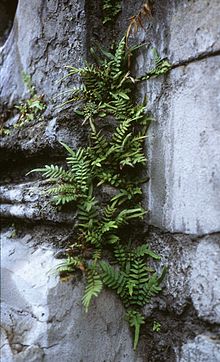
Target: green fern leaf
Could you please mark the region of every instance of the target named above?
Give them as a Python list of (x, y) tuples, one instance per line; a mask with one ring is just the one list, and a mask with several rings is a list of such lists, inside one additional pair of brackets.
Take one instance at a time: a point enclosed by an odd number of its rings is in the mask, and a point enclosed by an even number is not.
[(147, 244), (143, 244), (143, 245), (138, 246), (135, 251), (135, 255), (138, 257), (141, 257), (145, 255), (149, 256), (156, 260), (160, 260), (160, 256), (156, 254), (156, 253), (151, 250)]
[(136, 349), (138, 344), (140, 332), (140, 326), (145, 323), (144, 316), (139, 312), (133, 310), (129, 310), (126, 314), (126, 319), (127, 319), (130, 326), (135, 328), (134, 345), (133, 347), (135, 351)]
[(89, 269), (87, 272), (87, 285), (85, 290), (84, 295), (82, 299), (82, 302), (85, 308), (85, 311), (88, 312), (88, 309), (92, 299), (100, 294), (103, 285), (100, 277), (98, 273), (92, 269)]

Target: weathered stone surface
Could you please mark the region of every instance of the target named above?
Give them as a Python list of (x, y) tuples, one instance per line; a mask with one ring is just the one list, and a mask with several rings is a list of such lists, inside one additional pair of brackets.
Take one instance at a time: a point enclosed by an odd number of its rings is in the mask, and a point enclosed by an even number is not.
[(47, 182), (41, 181), (32, 182), (15, 185), (5, 186), (0, 186), (0, 198), (2, 205), (1, 204), (0, 214), (2, 218), (15, 218), (27, 220), (37, 221), (41, 221), (64, 222), (74, 224), (75, 217), (75, 213), (72, 207), (69, 211), (58, 212), (57, 207), (51, 204), (52, 198), (47, 194), (47, 190), (51, 187)]
[(194, 340), (187, 343), (183, 345), (180, 355), (182, 356), (177, 360), (180, 362), (219, 362), (220, 360), (220, 343), (219, 339), (216, 339), (215, 336), (209, 335), (198, 335)]
[(45, 118), (44, 122), (31, 122), (19, 129), (11, 128), (10, 134), (1, 138), (0, 143), (0, 150), (2, 158), (1, 161), (4, 162), (9, 159), (13, 153), (14, 158), (18, 152), (17, 157), (22, 153), (23, 157), (27, 158), (39, 153), (49, 152), (48, 157), (52, 158), (61, 154), (65, 155), (64, 149), (59, 142), (64, 142), (74, 149), (77, 149), (82, 142), (83, 136), (84, 138), (85, 129), (81, 128), (77, 133), (76, 131), (81, 125), (81, 120), (61, 119), (54, 118), (49, 120)]
[(148, 140), (149, 168), (150, 179), (148, 197), (149, 207), (151, 211), (151, 223), (174, 232), (179, 232), (195, 234), (203, 234), (220, 231), (220, 191), (219, 180), (220, 149), (219, 145), (220, 133), (218, 122), (220, 112), (218, 99), (219, 95), (219, 84), (220, 74), (219, 65), (220, 57), (213, 57), (206, 60), (190, 64), (185, 67), (180, 67), (172, 70), (167, 78), (166, 89), (160, 80), (152, 81), (147, 89), (150, 95), (150, 102), (157, 121), (152, 124)]
[(60, 361), (61, 355), (63, 361), (79, 361), (88, 362), (105, 361), (128, 362), (143, 361), (136, 357), (132, 349), (132, 339), (127, 324), (123, 318), (124, 311), (120, 303), (115, 296), (108, 292), (103, 292), (100, 298), (92, 303), (90, 312), (88, 316), (82, 309), (81, 301), (83, 290), (83, 283), (75, 280), (64, 283), (60, 282), (58, 277), (54, 275), (56, 265), (60, 262), (53, 257), (54, 252), (50, 245), (35, 245), (33, 234), (27, 234), (20, 238), (18, 237), (11, 238), (10, 232), (4, 232), (2, 236), (2, 299), (2, 326), (3, 330), (2, 345), (2, 362), (35, 361)]
[[(37, 89), (46, 96), (46, 100), (50, 100), (66, 87), (66, 82), (56, 83), (66, 72), (65, 65), (81, 66), (85, 53), (85, 40), (86, 36), (84, 6), (84, 1), (72, 1), (69, 3), (66, 1), (39, 1), (19, 0), (18, 6), (13, 27), (8, 39), (1, 50), (0, 65), (4, 64), (0, 69), (0, 93), (2, 102), (12, 103), (16, 100), (25, 96), (26, 92), (20, 72), (24, 71), (31, 74), (34, 83)], [(51, 112), (55, 109), (53, 105)]]
[[(220, 36), (218, 22), (220, 11), (219, 1), (189, 1), (174, 2), (169, 0), (162, 3), (158, 1), (155, 2), (155, 17), (151, 20), (146, 33), (141, 29), (137, 35), (138, 41), (147, 42), (147, 46), (140, 51), (136, 68), (137, 74), (144, 74), (152, 65), (152, 54), (149, 61), (150, 49), (155, 46), (162, 57), (167, 57), (174, 67), (167, 77), (149, 81), (139, 90), (143, 95), (147, 94), (149, 102), (149, 108), (155, 117), (156, 121), (152, 123), (148, 140), (149, 172), (150, 179), (148, 194), (148, 201), (151, 212), (151, 224), (164, 228), (172, 232), (180, 232), (196, 234), (203, 234), (220, 231), (220, 206), (218, 202), (220, 193), (219, 188), (219, 152), (220, 148), (218, 120), (220, 115), (219, 88), (220, 77), (219, 66)], [(175, 68), (178, 64), (186, 64), (186, 66)], [(203, 56), (206, 60), (198, 61)]]
[(194, 306), (198, 313), (199, 317), (200, 317), (212, 323), (220, 323), (220, 235), (216, 236), (209, 236), (201, 240), (198, 246), (194, 257), (192, 261), (192, 269), (190, 281), (190, 293)]
[(184, 0), (180, 1), (176, 0), (155, 0), (153, 8), (153, 17), (147, 19), (144, 29), (140, 28), (136, 36), (141, 42), (146, 43), (147, 47), (141, 52), (145, 61), (144, 69), (146, 70), (149, 63), (148, 54), (148, 48), (156, 47), (162, 57), (167, 57), (173, 65), (187, 63), (219, 52), (220, 48), (220, 40), (219, 19), (220, 9), (218, 0), (214, 0), (211, 2), (207, 0), (202, 0), (192, 1)]
[(161, 269), (157, 271), (160, 273), (163, 266), (167, 266), (167, 272), (163, 284), (163, 289), (162, 298), (161, 296), (153, 298), (153, 304), (147, 305), (145, 308), (145, 312), (146, 316), (151, 316), (155, 308), (165, 312), (168, 311), (180, 316), (188, 305), (188, 303), (190, 296), (190, 284), (189, 286), (192, 261), (195, 259), (195, 251), (196, 245), (193, 245), (190, 238), (181, 234), (173, 236), (160, 233), (156, 230), (154, 231), (150, 231), (149, 236), (150, 245), (158, 254), (161, 258), (160, 264), (155, 263), (155, 267)]
[[(56, 83), (66, 72), (64, 65), (69, 64), (80, 67), (93, 40), (102, 40), (104, 45), (115, 34), (122, 34), (126, 27), (127, 19), (138, 12), (143, 1), (122, 1), (122, 11), (114, 29), (103, 30), (101, 18), (101, 3), (94, 0), (88, 1), (71, 0), (41, 1), (20, 0), (12, 31), (0, 52), (0, 101), (9, 105), (28, 95), (21, 78), (21, 71), (29, 72), (39, 94), (43, 93), (48, 104), (43, 121), (35, 120), (23, 128), (15, 129), (1, 140), (1, 154), (4, 166), (2, 197), (4, 222), (10, 224), (16, 221), (23, 229), (16, 234), (10, 227), (2, 235), (3, 250), (2, 257), (2, 350), (3, 362), (34, 361), (121, 362), (181, 362), (220, 361), (217, 336), (219, 319), (219, 240), (217, 235), (199, 239), (198, 235), (219, 231), (220, 222), (219, 187), (219, 110), (219, 31), (218, 20), (220, 8), (218, 0), (208, 1), (204, 0), (191, 1), (155, 0), (154, 12), (146, 32), (140, 28), (136, 37), (148, 45), (140, 50), (136, 69), (139, 74), (145, 73), (152, 64), (148, 59), (150, 43), (157, 48), (162, 56), (167, 56), (174, 66), (169, 75), (160, 79), (152, 80), (139, 91), (148, 95), (149, 107), (156, 119), (151, 126), (148, 144), (150, 186), (144, 189), (151, 213), (151, 223), (166, 231), (151, 228), (147, 242), (161, 255), (161, 265), (167, 265), (168, 269), (162, 294), (146, 307), (147, 325), (142, 328), (138, 354), (133, 352), (131, 334), (123, 318), (123, 307), (110, 292), (103, 292), (99, 300), (95, 300), (88, 315), (82, 310), (81, 301), (84, 283), (76, 279), (63, 283), (50, 272), (59, 262), (53, 257), (58, 248), (52, 248), (52, 243), (62, 248), (74, 239), (74, 231), (68, 223), (73, 221), (74, 214), (57, 213), (42, 193), (46, 185), (40, 182), (29, 182), (25, 175), (29, 170), (42, 165), (64, 161), (65, 154), (58, 141), (63, 141), (76, 149), (85, 141), (85, 134), (70, 107), (61, 112), (54, 104), (60, 103), (64, 96), (54, 98), (60, 91), (66, 90), (72, 79)], [(101, 193), (107, 204), (109, 195), (114, 194), (115, 190), (103, 188)], [(158, 334), (151, 330), (155, 319), (161, 323), (161, 330)], [(6, 125), (13, 127), (14, 119), (9, 119)], [(179, 233), (197, 234), (194, 238)], [(170, 235), (167, 230), (178, 234)]]
[(167, 5), (168, 6), (169, 20), (168, 19), (169, 29), (168, 52), (167, 54), (172, 63), (177, 63), (191, 60), (208, 53), (212, 53), (220, 50), (220, 37), (219, 18), (220, 12), (219, 1), (217, 0), (210, 1), (206, 0), (190, 1), (185, 0), (183, 1), (169, 1)]

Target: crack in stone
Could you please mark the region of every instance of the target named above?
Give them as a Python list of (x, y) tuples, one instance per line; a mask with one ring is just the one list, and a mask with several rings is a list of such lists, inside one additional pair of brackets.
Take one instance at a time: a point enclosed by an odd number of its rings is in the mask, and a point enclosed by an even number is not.
[(189, 57), (188, 59), (179, 61), (180, 62), (175, 63), (171, 65), (171, 69), (174, 69), (182, 66), (186, 66), (192, 63), (204, 60), (205, 59), (207, 59), (211, 57), (220, 56), (220, 50), (216, 50), (216, 51), (207, 52), (199, 54), (197, 57)]

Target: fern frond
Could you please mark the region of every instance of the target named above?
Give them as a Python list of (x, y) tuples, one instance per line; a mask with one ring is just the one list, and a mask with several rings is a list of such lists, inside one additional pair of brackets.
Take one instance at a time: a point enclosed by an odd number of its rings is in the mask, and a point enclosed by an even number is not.
[(122, 244), (118, 243), (117, 243), (114, 248), (114, 254), (115, 258), (121, 267), (124, 267), (127, 261), (128, 256), (125, 248)]
[(162, 75), (166, 73), (171, 69), (171, 64), (166, 60), (168, 59), (161, 59), (156, 49), (154, 47), (153, 51), (153, 55), (155, 63), (155, 68), (148, 72), (143, 76), (138, 78), (138, 79), (136, 80), (141, 81), (147, 80), (153, 77), (157, 77)]
[(98, 220), (97, 202), (94, 196), (87, 196), (87, 198), (86, 199), (82, 199), (81, 203), (79, 203), (78, 208), (78, 212), (79, 226), (86, 230), (86, 229), (91, 230), (93, 229), (96, 224), (97, 226)]
[(83, 306), (85, 307), (85, 311), (88, 312), (88, 309), (92, 299), (100, 294), (101, 291), (103, 286), (100, 276), (95, 270), (91, 269), (90, 268), (87, 272), (87, 285), (85, 290), (84, 295), (82, 299)]
[(76, 188), (74, 184), (68, 184), (64, 183), (59, 186), (51, 188), (46, 192), (53, 195), (53, 199), (56, 205), (60, 205), (61, 204), (63, 205), (67, 203), (72, 201), (76, 201), (81, 195), (76, 192)]
[(102, 261), (99, 264), (101, 268), (101, 275), (103, 283), (108, 287), (117, 291), (117, 295), (118, 293), (123, 300), (125, 298), (126, 290), (125, 286), (126, 284), (126, 276), (123, 272), (116, 270), (110, 266), (110, 264), (106, 262)]
[(69, 171), (64, 170), (63, 167), (62, 167), (55, 165), (45, 165), (45, 167), (31, 170), (28, 174), (32, 173), (33, 172), (40, 172), (44, 175), (42, 176), (49, 179), (58, 179), (62, 178), (62, 179), (67, 181), (71, 181), (74, 179), (74, 175)]
[(57, 267), (57, 271), (60, 273), (61, 272), (73, 273), (76, 269), (82, 269), (82, 263), (83, 263), (81, 258), (79, 257), (72, 257), (68, 256), (66, 260), (58, 265)]
[(93, 253), (92, 257), (94, 265), (95, 264), (101, 259), (102, 254), (102, 250), (100, 249), (96, 249)]
[(143, 215), (144, 216), (146, 212), (143, 208), (139, 207), (138, 208), (132, 209), (125, 209), (120, 212), (116, 218), (117, 225), (120, 226), (127, 223), (128, 220), (135, 218), (139, 218), (143, 219)]
[[(97, 222), (94, 220), (92, 220), (91, 223), (90, 222), (87, 228), (88, 229), (84, 235), (85, 236), (85, 240), (87, 243), (92, 245), (96, 247), (96, 248), (100, 248), (102, 239), (102, 235), (103, 234), (99, 233), (99, 229), (94, 227), (94, 224)], [(83, 225), (80, 226), (83, 227)]]
[(120, 205), (124, 203), (125, 202), (132, 200), (135, 196), (140, 195), (142, 195), (142, 189), (139, 187), (133, 187), (135, 186), (131, 187), (133, 188), (129, 187), (126, 189), (120, 189), (119, 193), (114, 196), (111, 200), (111, 203), (115, 205)]
[(101, 167), (101, 164), (107, 159), (109, 151), (109, 143), (106, 138), (101, 132), (102, 131), (96, 132), (95, 128), (93, 128), (93, 130), (91, 133), (91, 140), (92, 144), (90, 149), (90, 153), (89, 153), (92, 160), (91, 164), (92, 166)]
[(97, 186), (99, 186), (103, 184), (108, 184), (114, 187), (116, 187), (120, 186), (123, 182), (123, 181), (120, 174), (116, 174), (110, 171), (99, 171), (101, 172), (97, 173), (97, 176), (100, 181), (98, 182)]
[(105, 222), (111, 221), (116, 211), (117, 210), (115, 206), (111, 205), (107, 205), (103, 211), (103, 218)]
[(114, 133), (112, 138), (112, 142), (116, 144), (117, 145), (122, 147), (123, 145), (124, 140), (128, 133), (129, 128), (131, 124), (131, 122), (130, 120), (126, 120), (122, 122), (121, 122), (119, 126), (116, 129)]
[(112, 245), (117, 243), (117, 241), (118, 243), (120, 239), (118, 235), (114, 234), (110, 233), (112, 234), (108, 234), (107, 237), (106, 235), (104, 240), (106, 244), (108, 244)]
[(79, 148), (75, 153), (74, 151), (67, 148), (67, 145), (64, 146), (68, 150), (69, 149), (70, 156), (71, 157), (67, 157), (67, 164), (71, 167), (71, 171), (74, 176), (77, 187), (83, 192), (87, 191), (88, 189), (88, 185), (90, 177), (90, 163), (87, 157), (87, 152), (84, 148)]
[(160, 281), (157, 274), (155, 272), (149, 279), (147, 283), (145, 284), (144, 289), (145, 294), (146, 302), (149, 302), (151, 298), (155, 296), (162, 290), (160, 286)]
[(122, 71), (121, 72), (123, 61), (123, 60), (125, 53), (125, 37), (123, 37), (119, 43), (116, 49), (115, 53), (114, 60), (110, 62), (111, 68), (111, 72), (110, 74), (112, 79), (116, 79), (117, 78), (121, 75)]
[(121, 0), (102, 0), (103, 19), (103, 24), (109, 23), (110, 22), (120, 13), (121, 9)]
[(156, 260), (160, 260), (160, 256), (156, 254), (156, 253), (151, 250), (147, 244), (143, 244), (143, 245), (138, 246), (134, 251), (135, 256), (138, 257), (142, 257), (146, 255), (151, 257), (152, 258)]
[(129, 310), (126, 314), (126, 318), (128, 321), (129, 325), (135, 329), (134, 343), (133, 347), (135, 351), (136, 349), (138, 344), (140, 332), (140, 326), (145, 323), (145, 321), (144, 317), (140, 312), (133, 310)]

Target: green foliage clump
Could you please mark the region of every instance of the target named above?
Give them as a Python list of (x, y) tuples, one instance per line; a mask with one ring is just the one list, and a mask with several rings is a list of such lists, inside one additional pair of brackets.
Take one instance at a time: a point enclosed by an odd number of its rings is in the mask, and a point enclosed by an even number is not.
[[(69, 100), (64, 103), (78, 103), (77, 116), (87, 123), (90, 129), (88, 146), (74, 151), (67, 145), (62, 143), (67, 152), (66, 168), (49, 164), (43, 168), (34, 170), (42, 173), (45, 178), (55, 185), (48, 191), (53, 195), (56, 204), (60, 206), (74, 201), (77, 209), (78, 220), (76, 233), (77, 241), (70, 250), (67, 259), (60, 267), (61, 272), (69, 273), (79, 269), (86, 274), (87, 284), (82, 302), (87, 312), (92, 299), (98, 296), (102, 289), (103, 285), (115, 291), (125, 306), (128, 323), (135, 330), (134, 349), (136, 349), (141, 326), (144, 322), (144, 317), (140, 309), (162, 290), (160, 286), (165, 273), (165, 268), (159, 276), (149, 265), (149, 259), (160, 260), (159, 256), (150, 249), (148, 245), (142, 244), (133, 235), (128, 236), (124, 229), (144, 218), (146, 211), (141, 204), (142, 190), (141, 185), (143, 181), (140, 177), (140, 170), (146, 163), (146, 158), (144, 152), (144, 144), (151, 117), (146, 111), (146, 102), (137, 104), (134, 97), (136, 86), (140, 81), (166, 73), (169, 68), (169, 63), (157, 56), (155, 68), (142, 77), (136, 79), (132, 76), (129, 68), (130, 60), (134, 53), (136, 48), (127, 49), (125, 36), (111, 53), (100, 48), (100, 53), (94, 64), (86, 64), (81, 68), (69, 67), (68, 77), (81, 76), (82, 84), (73, 90)], [(107, 206), (99, 196), (103, 186), (111, 186), (114, 191), (114, 195), (109, 196)], [(105, 121), (107, 125), (107, 130), (101, 127)]]
[(27, 73), (23, 73), (23, 80), (30, 94), (30, 98), (26, 99), (22, 101), (17, 105), (15, 107), (19, 112), (19, 118), (14, 127), (17, 128), (23, 127), (24, 125), (37, 118), (39, 119), (42, 113), (45, 109), (46, 107), (42, 96), (37, 94), (36, 90), (32, 83), (31, 78)]
[(102, 0), (102, 4), (103, 20), (103, 24), (109, 23), (113, 22), (116, 17), (121, 11), (121, 0)]
[[(20, 101), (17, 105), (13, 105), (8, 111), (4, 112), (0, 116), (0, 136), (5, 137), (3, 136), (8, 136), (11, 134), (12, 128), (21, 128), (26, 125), (31, 121), (36, 119), (41, 120), (43, 111), (46, 109), (46, 105), (43, 99), (43, 96), (37, 94), (36, 90), (32, 83), (30, 75), (24, 72), (22, 74), (23, 81), (29, 93), (30, 97), (26, 99)], [(16, 114), (18, 114), (18, 119), (13, 126), (7, 126), (4, 124), (6, 120)]]

